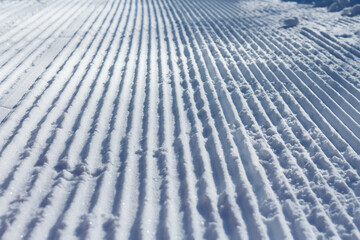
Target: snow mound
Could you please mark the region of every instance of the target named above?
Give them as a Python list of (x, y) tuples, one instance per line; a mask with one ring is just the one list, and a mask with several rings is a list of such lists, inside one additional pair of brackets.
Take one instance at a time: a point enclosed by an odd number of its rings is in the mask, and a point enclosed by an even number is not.
[(347, 16), (353, 17), (354, 16), (360, 15), (360, 4), (357, 4), (352, 7), (348, 8), (347, 8), (343, 10), (342, 15)]
[(330, 5), (328, 9), (331, 13), (332, 12), (340, 11), (346, 7), (350, 6), (350, 1), (348, 0), (335, 0), (337, 1), (333, 1)]
[(289, 18), (283, 20), (284, 27), (288, 28), (291, 27), (297, 26), (299, 23), (299, 21), (297, 17), (293, 17)]
[(293, 1), (298, 3), (307, 4), (313, 4), (314, 7), (327, 7), (329, 12), (338, 12), (344, 9), (345, 9), (343, 13), (341, 14), (348, 16), (354, 16), (359, 15), (360, 11), (360, 1), (358, 0), (316, 0), (312, 1), (304, 0), (282, 0), (285, 1)]

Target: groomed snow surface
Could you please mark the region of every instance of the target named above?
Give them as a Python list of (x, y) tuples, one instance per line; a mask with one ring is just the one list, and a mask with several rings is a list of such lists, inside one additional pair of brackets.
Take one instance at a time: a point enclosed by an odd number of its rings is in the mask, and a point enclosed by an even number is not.
[[(360, 17), (349, 17), (311, 6), (273, 0), (64, 0), (28, 1), (0, 0), (0, 239), (248, 239), (360, 239), (360, 33)], [(288, 18), (298, 19), (297, 25), (283, 26)]]

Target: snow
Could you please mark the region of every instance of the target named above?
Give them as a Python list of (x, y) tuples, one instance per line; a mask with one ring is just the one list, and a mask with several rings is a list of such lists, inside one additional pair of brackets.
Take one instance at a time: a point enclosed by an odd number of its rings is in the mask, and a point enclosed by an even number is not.
[(288, 18), (283, 20), (284, 26), (285, 27), (293, 27), (298, 25), (299, 23), (299, 21), (297, 17), (291, 17), (293, 18)]
[[(330, 12), (324, 8), (315, 8), (311, 5), (273, 0), (198, 0), (50, 0), (44, 1), (0, 0), (0, 239), (275, 239), (360, 239), (360, 18), (357, 4), (340, 12)], [(331, 1), (316, 3), (328, 7)]]
[(354, 16), (360, 15), (360, 4), (357, 4), (353, 6), (345, 9), (343, 10), (342, 15), (353, 17)]
[[(344, 11), (345, 13), (353, 11), (358, 12), (356, 5), (359, 5), (359, 0), (316, 0), (312, 1), (306, 0), (283, 0), (286, 1), (292, 1), (300, 3), (311, 4), (316, 7), (327, 7), (328, 11), (331, 12), (338, 12), (344, 9), (346, 9)], [(347, 16), (355, 16), (355, 14), (351, 14)], [(350, 10), (353, 9), (355, 10)]]

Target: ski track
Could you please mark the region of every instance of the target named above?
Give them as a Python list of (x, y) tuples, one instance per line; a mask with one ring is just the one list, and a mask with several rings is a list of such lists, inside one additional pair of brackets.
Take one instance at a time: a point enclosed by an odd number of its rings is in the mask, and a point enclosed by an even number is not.
[(321, 13), (313, 25), (301, 24), (295, 28), (286, 29), (278, 26), (281, 17), (295, 12), (311, 18), (307, 11), (320, 11), (300, 5), (273, 1), (161, 0), (80, 0), (20, 1), (0, 1), (0, 239), (245, 239), (360, 239), (360, 48), (323, 30), (330, 26), (348, 27), (359, 23), (359, 18), (339, 17), (330, 21)]

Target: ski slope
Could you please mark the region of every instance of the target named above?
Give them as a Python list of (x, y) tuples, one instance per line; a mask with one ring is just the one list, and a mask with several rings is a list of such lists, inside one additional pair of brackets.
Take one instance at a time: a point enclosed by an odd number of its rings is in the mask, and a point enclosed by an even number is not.
[[(66, 0), (26, 1), (0, 0), (0, 239), (300, 239), (360, 239), (360, 33), (360, 17), (350, 18), (318, 8), (273, 0), (197, 0)], [(282, 28), (282, 19), (293, 16), (299, 17), (300, 25), (290, 28)]]

